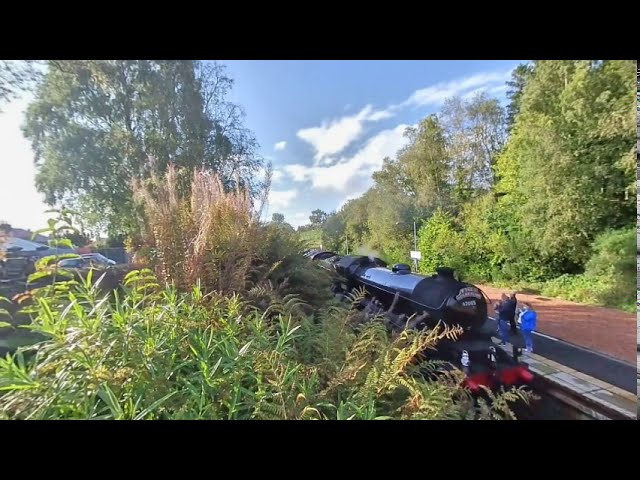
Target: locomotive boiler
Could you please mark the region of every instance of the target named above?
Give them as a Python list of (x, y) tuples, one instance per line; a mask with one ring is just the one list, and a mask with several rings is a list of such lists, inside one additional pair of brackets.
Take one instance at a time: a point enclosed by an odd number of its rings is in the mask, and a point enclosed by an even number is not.
[(440, 340), (436, 352), (427, 354), (464, 370), (467, 375), (466, 383), (472, 391), (479, 391), (481, 385), (494, 390), (502, 385), (507, 386), (528, 384), (533, 380), (533, 376), (526, 366), (519, 362), (519, 349), (514, 347), (514, 356), (493, 343), (492, 338), (495, 332), (495, 325), (488, 317), (488, 305), (490, 301), (481, 289), (474, 285), (455, 278), (455, 271), (446, 267), (439, 267), (431, 277), (413, 273), (407, 264), (397, 264), (390, 267), (379, 258), (356, 255), (341, 256), (329, 251), (309, 250), (303, 254), (324, 268), (335, 273), (334, 293), (342, 296), (356, 289), (365, 289), (366, 295), (360, 306), (372, 312), (386, 314), (391, 328), (433, 328), (440, 323), (461, 328), (463, 332), (456, 340)]

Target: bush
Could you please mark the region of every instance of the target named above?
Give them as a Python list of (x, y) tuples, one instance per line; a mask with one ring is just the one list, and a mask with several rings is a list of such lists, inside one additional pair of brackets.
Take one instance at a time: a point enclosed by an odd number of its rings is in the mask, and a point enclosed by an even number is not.
[(134, 182), (134, 197), (141, 205), (144, 211), (143, 226), (143, 237), (150, 252), (150, 260), (161, 282), (173, 283), (180, 290), (186, 291), (199, 280), (206, 291), (232, 292), (245, 289), (256, 258), (260, 227), (248, 191), (241, 189), (227, 191), (219, 177), (203, 170), (194, 172), (188, 193), (178, 184), (182, 173), (172, 165), (163, 178), (154, 175), (147, 183)]
[(465, 276), (468, 270), (465, 260), (462, 238), (460, 234), (455, 227), (455, 223), (453, 217), (445, 212), (438, 210), (419, 231), (419, 248), (422, 253), (422, 259), (419, 264), (420, 273), (429, 274), (435, 273), (437, 267), (444, 266), (453, 268), (457, 271), (459, 275)]
[(265, 302), (264, 309), (272, 300), (283, 298), (287, 295), (296, 295), (301, 298), (308, 307), (307, 314), (324, 307), (334, 298), (331, 292), (331, 278), (325, 270), (319, 268), (306, 258), (302, 256), (305, 246), (302, 240), (293, 232), (279, 224), (270, 223), (262, 228), (260, 232), (260, 245), (256, 246), (257, 250), (257, 257), (260, 264), (253, 277), (253, 284), (258, 285), (250, 293), (255, 296), (260, 291)]
[(606, 232), (597, 237), (592, 245), (592, 254), (586, 265), (585, 273), (577, 275), (564, 274), (552, 279), (541, 282), (511, 282), (508, 287), (515, 288), (533, 288), (540, 294), (546, 296), (560, 298), (580, 303), (599, 305), (623, 309), (631, 312), (637, 310), (636, 303), (637, 278), (636, 267), (636, 229), (628, 228)]
[(302, 256), (304, 246), (293, 229), (287, 224), (272, 223), (261, 225), (248, 192), (241, 189), (227, 191), (218, 177), (206, 171), (195, 171), (189, 189), (182, 185), (180, 171), (171, 166), (164, 177), (154, 176), (150, 182), (134, 184), (135, 198), (141, 203), (143, 214), (142, 237), (129, 241), (129, 246), (145, 256), (162, 283), (172, 283), (180, 291), (189, 291), (198, 281), (205, 292), (215, 291), (230, 294), (251, 291), (254, 298), (259, 297), (268, 304), (275, 298), (281, 299), (290, 294), (298, 294), (312, 308), (318, 308), (330, 299), (330, 279), (323, 271), (310, 267), (310, 262)]
[[(306, 317), (296, 321), (291, 313), (295, 300), (261, 312), (238, 296), (205, 295), (198, 285), (184, 294), (171, 287), (161, 289), (150, 272), (131, 272), (125, 285), (125, 296), (113, 302), (105, 301), (89, 283), (61, 286), (37, 292), (32, 329), (49, 338), (33, 347), (25, 347), (0, 362), (0, 416), (9, 419), (359, 419), (389, 418), (406, 419), (459, 419), (473, 417), (469, 397), (461, 385), (461, 373), (453, 372), (436, 381), (425, 381), (418, 369), (436, 369), (438, 364), (419, 362), (418, 353), (438, 341), (446, 332), (407, 332), (391, 340), (379, 322), (354, 328), (350, 309), (334, 307), (325, 312), (319, 324)], [(497, 397), (491, 408), (482, 402), (480, 418), (513, 418), (507, 404), (525, 395), (513, 392)]]
[(636, 228), (631, 228), (609, 231), (598, 236), (593, 243), (592, 248), (593, 253), (587, 263), (584, 274), (571, 276), (565, 275), (546, 283), (542, 291), (545, 295), (556, 296), (583, 303), (591, 303), (620, 308), (630, 311), (636, 311), (636, 291), (637, 287), (636, 258)]

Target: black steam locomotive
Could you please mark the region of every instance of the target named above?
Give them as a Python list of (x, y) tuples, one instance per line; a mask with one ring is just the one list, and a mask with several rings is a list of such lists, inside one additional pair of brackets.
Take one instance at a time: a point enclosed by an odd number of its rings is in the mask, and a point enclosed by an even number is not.
[(342, 296), (358, 288), (364, 288), (367, 294), (360, 306), (376, 313), (389, 313), (391, 328), (433, 328), (440, 322), (447, 325), (462, 327), (463, 333), (455, 340), (442, 340), (433, 355), (465, 371), (467, 375), (467, 385), (473, 391), (479, 391), (481, 385), (491, 389), (501, 386), (514, 386), (530, 384), (533, 379), (532, 373), (518, 360), (519, 350), (514, 348), (513, 356), (493, 343), (492, 337), (495, 332), (495, 324), (488, 319), (488, 297), (474, 285), (457, 280), (452, 269), (441, 266), (433, 276), (426, 276), (413, 273), (407, 264), (396, 264), (390, 270), (384, 261), (374, 257), (350, 255), (340, 256), (331, 251), (307, 250), (304, 254), (324, 268), (335, 273), (334, 294)]

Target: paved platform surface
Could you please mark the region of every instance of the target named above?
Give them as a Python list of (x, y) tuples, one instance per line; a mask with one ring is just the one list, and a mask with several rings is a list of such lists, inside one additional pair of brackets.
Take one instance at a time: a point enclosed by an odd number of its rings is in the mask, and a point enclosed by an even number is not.
[[(520, 360), (527, 364), (532, 373), (542, 377), (548, 382), (574, 393), (578, 396), (586, 398), (593, 402), (616, 412), (625, 418), (631, 420), (636, 420), (638, 416), (638, 390), (629, 391), (593, 377), (537, 354), (524, 352)], [(512, 345), (508, 345), (506, 350), (512, 354)], [(495, 338), (494, 342), (498, 343), (500, 339)]]
[[(523, 292), (517, 294), (520, 308), (524, 302), (529, 302), (538, 313), (538, 330), (545, 334), (597, 352), (601, 352), (629, 363), (634, 363), (636, 359), (636, 353), (633, 349), (633, 344), (637, 342), (637, 317), (631, 312), (591, 305), (580, 304), (556, 298), (544, 297), (536, 294)], [(479, 285), (493, 301), (489, 306), (489, 315), (494, 315), (495, 302), (499, 299), (501, 294), (511, 291)]]
[[(638, 366), (601, 353), (578, 346), (548, 335), (534, 332), (534, 354), (541, 357), (626, 391), (637, 396), (638, 392), (637, 372)], [(518, 334), (509, 340), (522, 348), (523, 344), (522, 337)], [(495, 323), (497, 329), (497, 322), (492, 318), (491, 320)]]

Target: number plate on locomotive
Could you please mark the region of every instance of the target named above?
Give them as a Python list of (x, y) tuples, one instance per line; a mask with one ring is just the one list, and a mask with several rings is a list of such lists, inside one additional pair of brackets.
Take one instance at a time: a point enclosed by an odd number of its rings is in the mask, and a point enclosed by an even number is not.
[(482, 299), (483, 298), (481, 293), (475, 288), (471, 287), (466, 287), (462, 289), (461, 289), (454, 299), (459, 300), (463, 298), (469, 298), (469, 297), (473, 298)]

